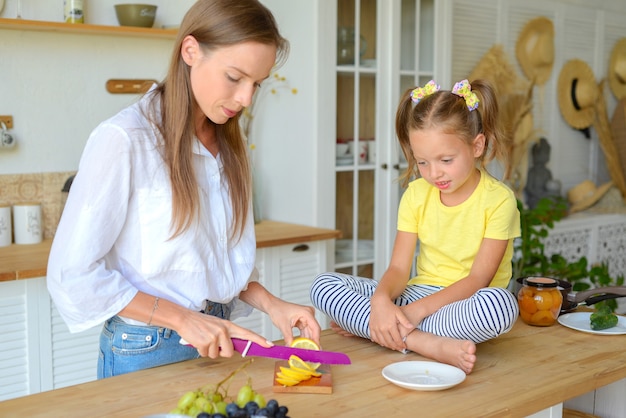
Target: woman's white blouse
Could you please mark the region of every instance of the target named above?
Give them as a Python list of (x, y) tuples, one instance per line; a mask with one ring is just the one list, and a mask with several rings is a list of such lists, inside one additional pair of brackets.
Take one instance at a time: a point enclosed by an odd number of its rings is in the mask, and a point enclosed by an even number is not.
[(227, 181), (223, 175), (220, 157), (215, 158), (196, 140), (193, 157), (201, 204), (198, 222), (180, 236), (171, 239), (172, 194), (168, 170), (162, 159), (154, 131), (139, 109), (148, 100), (144, 97), (139, 103), (132, 105), (98, 126), (88, 139), (52, 245), (47, 272), (48, 289), (58, 310), (72, 332), (78, 332), (100, 324), (123, 309), (140, 290), (194, 310), (200, 310), (205, 299), (232, 304), (234, 317), (251, 312), (249, 306), (235, 299), (249, 281), (259, 279), (255, 266), (256, 241), (251, 209), (241, 240), (231, 240), (232, 212)]

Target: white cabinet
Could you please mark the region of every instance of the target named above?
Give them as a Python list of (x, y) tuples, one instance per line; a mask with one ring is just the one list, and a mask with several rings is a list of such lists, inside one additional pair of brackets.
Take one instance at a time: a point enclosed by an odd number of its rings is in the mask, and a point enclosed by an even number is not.
[(0, 283), (0, 333), (5, 337), (0, 340), (0, 400), (21, 396), (40, 391), (40, 385), (37, 373), (39, 366), (38, 350), (36, 344), (29, 344), (29, 342), (37, 340), (38, 334), (37, 326), (36, 293), (33, 289), (37, 284), (35, 280), (31, 281), (20, 281)]
[[(260, 281), (270, 292), (284, 300), (310, 306), (309, 288), (316, 276), (326, 270), (330, 241), (314, 241), (303, 243), (264, 248), (257, 250), (257, 266), (260, 276)], [(248, 317), (237, 319), (234, 322), (246, 327), (272, 340), (283, 339), (282, 335), (272, 323), (269, 317), (259, 311), (255, 311)], [(328, 326), (327, 319), (321, 312), (317, 311), (316, 316), (323, 329)]]
[[(0, 334), (4, 336), (0, 341), (0, 401), (95, 380), (101, 327), (95, 327), (83, 332), (74, 334), (70, 333), (51, 300), (47, 290), (45, 277), (0, 283)], [(310, 305), (309, 286), (317, 275), (327, 270), (332, 240), (322, 240), (302, 243), (257, 249), (257, 265), (260, 275), (260, 281), (275, 295), (291, 302)], [(281, 339), (281, 335), (271, 322), (268, 316), (258, 311), (254, 311), (249, 317), (239, 318), (236, 322), (272, 340)], [(324, 316), (318, 312), (317, 317), (324, 329), (328, 325)]]
[(584, 256), (590, 264), (605, 262), (609, 268), (609, 273), (616, 276), (622, 274), (626, 271), (626, 214), (603, 214), (579, 213), (568, 217), (556, 223), (544, 242), (546, 253), (550, 255), (558, 253), (562, 255), (569, 261), (575, 261)]
[(0, 343), (0, 401), (7, 399), (90, 381), (96, 379), (96, 369), (100, 328), (96, 327), (78, 334), (71, 334), (51, 302), (47, 291), (45, 277), (0, 283), (0, 332), (5, 336)]

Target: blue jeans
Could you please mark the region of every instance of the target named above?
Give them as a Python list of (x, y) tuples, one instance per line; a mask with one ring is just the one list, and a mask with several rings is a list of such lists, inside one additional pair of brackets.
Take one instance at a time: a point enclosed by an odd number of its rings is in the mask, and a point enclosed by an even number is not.
[[(194, 347), (179, 344), (180, 337), (176, 331), (166, 328), (151, 326), (129, 325), (116, 315), (105, 322), (100, 337), (100, 349), (98, 363), (97, 378), (99, 379), (196, 358), (200, 356)], [(229, 311), (225, 305), (208, 302), (207, 307), (201, 312), (229, 320)]]

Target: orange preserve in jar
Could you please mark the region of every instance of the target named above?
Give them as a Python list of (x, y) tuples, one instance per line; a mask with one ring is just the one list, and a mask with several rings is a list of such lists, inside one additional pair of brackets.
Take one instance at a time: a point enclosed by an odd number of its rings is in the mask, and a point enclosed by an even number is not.
[(523, 279), (523, 286), (519, 291), (517, 296), (520, 309), (520, 316), (525, 323), (536, 326), (549, 326), (555, 323), (559, 315), (563, 299), (562, 294), (558, 286), (558, 281), (552, 278), (540, 277), (528, 277)]

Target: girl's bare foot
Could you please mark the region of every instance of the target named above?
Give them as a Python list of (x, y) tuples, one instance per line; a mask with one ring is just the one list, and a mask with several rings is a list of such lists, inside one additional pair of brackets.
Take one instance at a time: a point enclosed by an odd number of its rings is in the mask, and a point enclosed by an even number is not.
[(355, 337), (355, 335), (347, 331), (342, 328), (334, 321), (330, 321), (330, 328), (336, 333), (345, 337)]
[(412, 351), (425, 357), (460, 368), (467, 374), (470, 374), (476, 362), (476, 346), (474, 342), (467, 340), (461, 340), (445, 337), (438, 336), (433, 334), (416, 330), (408, 335), (406, 341), (407, 348)]

